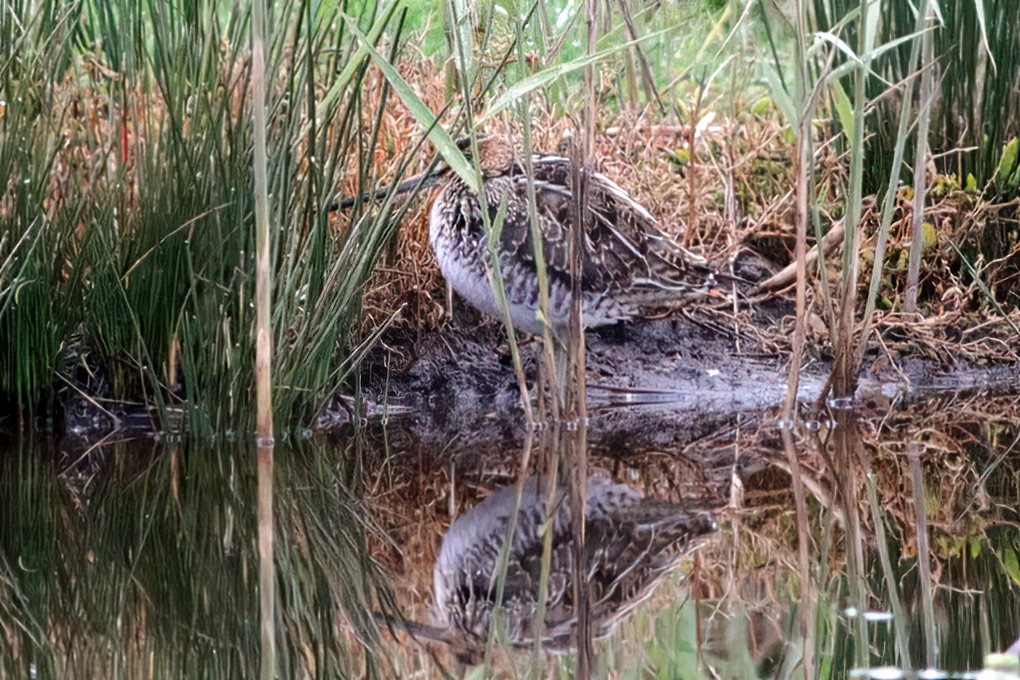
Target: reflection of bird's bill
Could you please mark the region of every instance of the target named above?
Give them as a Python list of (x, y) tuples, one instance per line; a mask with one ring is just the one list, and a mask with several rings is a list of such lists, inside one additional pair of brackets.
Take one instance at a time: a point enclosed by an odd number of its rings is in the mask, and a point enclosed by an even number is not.
[(449, 171), (449, 167), (444, 163), (440, 163), (433, 169), (416, 175), (394, 186), (390, 185), (369, 193), (346, 197), (331, 206), (330, 211), (351, 207), (357, 203), (383, 199), (391, 195), (398, 195), (429, 187)]

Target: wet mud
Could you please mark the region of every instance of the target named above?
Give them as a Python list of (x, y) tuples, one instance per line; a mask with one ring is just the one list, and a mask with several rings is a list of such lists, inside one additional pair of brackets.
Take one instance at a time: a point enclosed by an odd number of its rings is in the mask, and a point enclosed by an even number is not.
[[(586, 344), (590, 442), (606, 444), (615, 440), (660, 445), (689, 441), (714, 431), (741, 414), (767, 414), (778, 409), (787, 394), (789, 351), (758, 339), (783, 326), (792, 327), (793, 306), (781, 299), (759, 304), (750, 323), (766, 332), (762, 336), (727, 328), (724, 322), (705, 314), (679, 314), (587, 332)], [(457, 301), (453, 317), (444, 327), (412, 342), (385, 345), (371, 357), (363, 381), (365, 399), (359, 416), (369, 420), (385, 419), (415, 433), (423, 442), (464, 449), (487, 443), (520, 443), (524, 436), (521, 398), (503, 328)], [(944, 392), (988, 391), (997, 394), (1020, 391), (1020, 363), (987, 361), (975, 366), (963, 360), (943, 361), (888, 348), (888, 343), (873, 342), (865, 356), (862, 374), (854, 399), (835, 403), (825, 398), (832, 359), (817, 343), (810, 345), (800, 375), (798, 398), (803, 416), (830, 417), (833, 409), (852, 408), (865, 411), (888, 408), (893, 402), (906, 403)], [(532, 340), (520, 346), (526, 377), (534, 398), (541, 342)], [(327, 430), (350, 422), (357, 411), (349, 399), (331, 411), (319, 425)]]
[[(790, 365), (790, 340), (795, 312), (792, 302), (784, 297), (754, 298), (753, 283), (768, 277), (770, 266), (753, 254), (738, 260), (737, 276), (745, 282), (736, 308), (675, 310), (660, 317), (587, 331), (586, 346), (590, 443), (610, 448), (614, 443), (672, 445), (697, 439), (748, 413), (772, 418), (786, 396)], [(455, 297), (452, 316), (434, 330), (418, 334), (403, 329), (383, 336), (365, 360), (360, 378), (361, 399), (339, 393), (313, 428), (321, 432), (338, 431), (356, 422), (394, 424), (425, 442), (454, 450), (489, 444), (521, 444), (526, 427), (517, 380), (503, 325), (482, 315)], [(944, 349), (933, 353), (902, 327), (882, 333), (887, 337), (870, 342), (855, 398), (834, 404), (824, 398), (833, 363), (823, 338), (817, 333), (809, 338), (799, 380), (798, 399), (803, 417), (820, 419), (831, 416), (831, 409), (853, 408), (865, 412), (946, 392), (988, 391), (995, 394), (1020, 392), (1020, 363), (986, 353), (980, 363)], [(147, 405), (104, 401), (101, 366), (85, 372), (79, 367), (61, 394), (58, 421), (39, 425), (41, 430), (70, 436), (88, 444), (117, 431), (127, 436), (151, 436), (159, 430), (159, 415)], [(523, 336), (518, 339), (526, 380), (534, 400), (542, 342)], [(182, 427), (183, 411), (171, 412), (171, 430)]]

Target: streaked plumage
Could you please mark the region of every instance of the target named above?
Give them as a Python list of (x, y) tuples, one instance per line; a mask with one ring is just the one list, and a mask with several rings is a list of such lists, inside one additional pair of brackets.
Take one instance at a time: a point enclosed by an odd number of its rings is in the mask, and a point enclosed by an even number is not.
[[(651, 214), (609, 178), (595, 172), (590, 178), (580, 285), (584, 326), (603, 326), (643, 316), (649, 308), (671, 306), (706, 295), (714, 279), (704, 262), (664, 234)], [(499, 267), (506, 289), (514, 327), (529, 334), (542, 334), (542, 325), (537, 319), (539, 288), (530, 226), (527, 175), (507, 146), (489, 141), (483, 148), (484, 189), (491, 219), (494, 223), (500, 203), (506, 201), (505, 214), (498, 249)], [(477, 195), (457, 176), (447, 170), (444, 184), (432, 207), (430, 217), (430, 241), (445, 278), (458, 293), (479, 310), (492, 317), (501, 318), (486, 272), (489, 259), (483, 218)], [(537, 212), (550, 285), (550, 308), (553, 332), (561, 337), (568, 324), (571, 282), (568, 244), (575, 213), (571, 163), (564, 157), (535, 155), (532, 159)]]
[[(716, 524), (710, 513), (645, 498), (635, 489), (598, 476), (589, 479), (586, 518), (586, 553), (584, 569), (591, 588), (592, 631), (597, 638), (608, 634), (618, 620), (649, 595), (661, 576), (677, 566), (683, 556), (693, 548), (696, 539), (715, 530)], [(462, 657), (485, 647), (495, 602), (494, 580), (501, 548), (513, 508), (515, 489), (512, 485), (496, 492), (454, 522), (445, 536), (434, 569), (435, 623), (441, 639), (461, 650)], [(506, 640), (516, 646), (530, 644), (534, 640), (542, 549), (539, 527), (545, 520), (545, 497), (535, 477), (525, 483), (513, 545), (509, 556), (503, 605)], [(572, 582), (573, 548), (569, 504), (564, 488), (557, 491), (548, 597), (542, 644), (555, 650), (570, 647), (576, 630)]]

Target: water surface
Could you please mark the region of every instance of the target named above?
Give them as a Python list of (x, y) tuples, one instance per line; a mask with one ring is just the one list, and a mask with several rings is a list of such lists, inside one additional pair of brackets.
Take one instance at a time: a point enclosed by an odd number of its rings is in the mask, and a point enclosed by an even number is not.
[[(595, 646), (596, 676), (628, 678), (761, 678), (810, 677), (925, 677), (962, 677), (981, 668), (987, 653), (1008, 647), (1020, 633), (1020, 406), (1015, 398), (956, 396), (858, 415), (841, 411), (796, 424), (785, 447), (782, 426), (771, 414), (741, 415), (693, 441), (678, 431), (671, 446), (607, 437), (591, 444), (590, 466), (657, 499), (711, 506), (721, 521), (717, 534), (671, 573), (649, 599)], [(1, 675), (18, 677), (254, 677), (260, 662), (255, 446), (238, 442), (6, 440), (0, 441), (0, 639)], [(276, 444), (273, 487), (276, 666), (280, 677), (442, 677), (441, 666), (456, 677), (465, 671), (445, 649), (378, 628), (379, 612), (428, 621), (432, 586), (432, 561), (451, 519), (516, 478), (524, 433), (499, 442), (424, 442), (421, 435), (396, 423)], [(496, 651), (492, 656), (498, 677), (524, 677), (529, 655)], [(550, 677), (571, 677), (572, 657), (561, 653), (544, 659)], [(794, 465), (805, 495), (806, 524), (798, 522), (790, 471)], [(552, 454), (536, 442), (530, 459), (537, 462)]]

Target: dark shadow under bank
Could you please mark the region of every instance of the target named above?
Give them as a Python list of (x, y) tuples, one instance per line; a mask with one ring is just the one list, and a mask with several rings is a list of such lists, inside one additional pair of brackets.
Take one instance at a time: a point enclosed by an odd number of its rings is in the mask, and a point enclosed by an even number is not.
[[(587, 334), (589, 441), (598, 446), (689, 443), (743, 416), (775, 418), (786, 394), (789, 369), (788, 352), (764, 347), (748, 335), (738, 338), (679, 315)], [(384, 344), (374, 352), (362, 375), (362, 399), (339, 395), (313, 429), (327, 433), (348, 428), (355, 421), (397, 424), (426, 442), (467, 449), (479, 444), (521, 444), (526, 433), (520, 395), (501, 326), (480, 320), (471, 310), (462, 309), (448, 326), (404, 345)], [(864, 413), (947, 393), (1020, 394), (1020, 364), (994, 361), (975, 366), (961, 359), (952, 364), (903, 353), (893, 356), (877, 345), (867, 356), (857, 393), (850, 406)], [(61, 402), (59, 419), (33, 424), (37, 430), (91, 445), (111, 436), (126, 438), (158, 436), (160, 419), (155, 408), (94, 398), (84, 393), (71, 393)], [(799, 387), (800, 415), (807, 420), (827, 419), (838, 404), (819, 402), (832, 366), (829, 358), (815, 351), (802, 368)], [(540, 342), (532, 341), (521, 347), (529, 387), (534, 385)], [(185, 430), (184, 411), (172, 410), (170, 432)]]
[[(794, 305), (784, 298), (755, 299), (750, 288), (767, 275), (770, 266), (748, 250), (737, 259), (736, 273), (745, 283), (737, 309), (686, 309), (656, 318), (593, 330), (586, 333), (588, 398), (590, 416), (589, 440), (596, 444), (621, 440), (631, 443), (666, 444), (693, 440), (742, 415), (772, 415), (787, 393)], [(395, 421), (426, 441), (464, 448), (476, 443), (521, 442), (525, 430), (521, 398), (502, 324), (481, 315), (460, 299), (454, 299), (453, 318), (429, 332), (389, 331), (369, 353), (359, 375), (360, 399), (339, 393), (313, 428), (327, 433), (360, 421)], [(833, 364), (820, 331), (809, 333), (798, 393), (802, 418), (828, 419), (832, 406), (867, 411), (943, 393), (966, 393), (983, 390), (996, 394), (1020, 392), (1020, 370), (1014, 332), (1007, 323), (968, 322), (969, 331), (935, 319), (886, 317), (865, 354), (859, 387), (851, 404), (826, 404), (822, 398)], [(73, 389), (62, 389), (57, 419), (38, 428), (94, 443), (113, 432), (128, 436), (151, 436), (159, 430), (160, 417), (152, 406), (104, 401), (103, 371), (78, 368), (66, 377)], [(528, 384), (534, 392), (541, 342), (521, 336), (521, 354)], [(165, 429), (182, 431), (184, 409), (174, 410)], [(963, 352), (963, 338), (973, 350)], [(293, 431), (309, 424), (294, 423)]]
[[(617, 439), (657, 444), (691, 441), (740, 414), (767, 414), (781, 405), (787, 391), (790, 355), (784, 347), (744, 332), (732, 333), (717, 320), (677, 315), (588, 332), (587, 337), (588, 396), (590, 415), (589, 439), (595, 443)], [(481, 318), (461, 303), (447, 326), (410, 343), (384, 345), (372, 355), (363, 376), (363, 401), (340, 398), (318, 426), (328, 431), (350, 423), (355, 412), (362, 418), (395, 421), (427, 441), (465, 448), (482, 442), (521, 441), (523, 415), (517, 383), (501, 325)], [(808, 419), (828, 418), (827, 412), (839, 407), (868, 411), (946, 393), (988, 392), (996, 395), (1020, 391), (1020, 363), (992, 360), (975, 365), (962, 359), (937, 361), (927, 352), (911, 353), (909, 339), (891, 350), (888, 342), (874, 342), (866, 355), (859, 386), (851, 404), (820, 401), (832, 366), (831, 358), (815, 345), (810, 347), (801, 372), (798, 395), (801, 415)], [(784, 303), (774, 302), (757, 309), (751, 324), (758, 329), (778, 328), (783, 316), (791, 312)], [(527, 342), (520, 348), (529, 385), (534, 385), (540, 342)]]
[[(724, 319), (676, 315), (592, 331), (587, 334), (589, 440), (596, 444), (616, 440), (660, 445), (694, 440), (740, 415), (768, 415), (781, 405), (787, 390), (789, 355), (782, 338), (777, 342), (726, 327)], [(501, 324), (483, 318), (458, 300), (453, 321), (421, 337), (381, 343), (371, 353), (361, 375), (361, 400), (339, 394), (313, 429), (327, 433), (349, 426), (355, 418), (369, 422), (394, 422), (426, 441), (465, 448), (478, 443), (521, 442), (525, 433), (520, 394)], [(1020, 393), (1020, 363), (993, 360), (976, 365), (961, 358), (934, 360), (929, 352), (913, 352), (909, 338), (890, 351), (888, 342), (873, 342), (866, 356), (858, 391), (850, 406), (864, 412), (939, 394), (984, 391), (994, 394)], [(146, 437), (158, 433), (159, 418), (154, 409), (141, 404), (116, 403), (69, 390), (61, 404), (61, 417), (54, 422), (35, 424), (42, 430), (92, 443), (112, 434)], [(833, 362), (817, 344), (810, 344), (799, 382), (800, 413), (806, 420), (828, 418), (825, 400), (820, 401)], [(749, 327), (773, 334), (789, 311), (783, 303), (773, 303), (757, 309)], [(524, 340), (520, 350), (533, 398), (540, 342)], [(171, 413), (171, 430), (184, 428), (182, 409)]]

